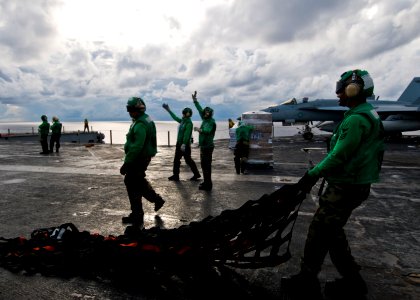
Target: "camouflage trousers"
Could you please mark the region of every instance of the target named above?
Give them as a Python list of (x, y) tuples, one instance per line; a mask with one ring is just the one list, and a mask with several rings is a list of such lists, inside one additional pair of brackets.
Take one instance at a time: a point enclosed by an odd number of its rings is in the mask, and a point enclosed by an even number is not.
[(351, 184), (328, 184), (326, 189), (319, 199), (319, 206), (310, 225), (305, 245), (301, 268), (306, 271), (317, 274), (320, 270), (327, 253), (329, 253), (331, 260), (339, 273), (343, 276), (350, 276), (361, 269), (359, 268), (353, 257), (343, 228), (347, 222), (353, 210), (369, 197), (370, 189), (370, 184), (357, 185)]

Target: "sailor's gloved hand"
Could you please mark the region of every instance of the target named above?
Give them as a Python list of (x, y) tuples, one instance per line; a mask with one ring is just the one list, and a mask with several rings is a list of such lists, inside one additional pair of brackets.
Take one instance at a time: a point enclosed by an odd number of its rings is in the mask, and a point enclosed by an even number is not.
[(307, 171), (302, 178), (298, 181), (297, 185), (299, 188), (301, 190), (307, 193), (309, 193), (314, 185), (315, 185), (319, 178), (314, 176), (310, 176)]
[(126, 175), (129, 170), (129, 168), (130, 168), (128, 163), (124, 163), (121, 167), (120, 170), (120, 174), (122, 175)]
[(180, 148), (181, 152), (185, 152), (186, 146), (185, 144), (182, 144)]
[(195, 103), (197, 100), (197, 91), (195, 91), (193, 95), (192, 93), (192, 98)]
[(167, 111), (171, 110), (170, 109), (168, 104), (164, 103), (163, 105), (162, 103), (162, 107)]

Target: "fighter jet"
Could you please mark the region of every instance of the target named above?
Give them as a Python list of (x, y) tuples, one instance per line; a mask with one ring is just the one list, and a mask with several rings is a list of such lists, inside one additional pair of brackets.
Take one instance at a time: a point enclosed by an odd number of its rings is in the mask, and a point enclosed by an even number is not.
[[(349, 108), (338, 105), (338, 99), (318, 99), (311, 101), (304, 97), (302, 101), (298, 101), (294, 98), (284, 101), (279, 105), (271, 106), (261, 110), (272, 113), (272, 118), (273, 122), (283, 122), (283, 125), (300, 124), (306, 124), (302, 132), (305, 139), (312, 139), (313, 135), (311, 131), (311, 127), (316, 127), (322, 130), (331, 132), (343, 117), (344, 113)], [(420, 77), (415, 77), (396, 101), (390, 100), (379, 100), (374, 96), (366, 101), (372, 104), (381, 118), (385, 129), (385, 133), (389, 136), (400, 137), (403, 132), (420, 130)], [(319, 121), (316, 125), (310, 126), (314, 121)]]

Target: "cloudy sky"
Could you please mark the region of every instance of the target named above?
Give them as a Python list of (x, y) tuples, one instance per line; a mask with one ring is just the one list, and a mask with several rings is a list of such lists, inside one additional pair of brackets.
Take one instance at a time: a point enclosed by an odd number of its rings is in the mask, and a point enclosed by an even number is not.
[(214, 107), (216, 120), (234, 117), (245, 111), (257, 110), (292, 97), (335, 98), (334, 89), (336, 81), (342, 72), (355, 68), (367, 69), (375, 81), (375, 94), (382, 99), (396, 100), (414, 76), (420, 76), (420, 0), (359, 0), (347, 1), (325, 0), (182, 0), (0, 0), (0, 122), (27, 121), (39, 121), (42, 114), (59, 116), (62, 121), (78, 121), (85, 118), (92, 120), (128, 120), (124, 105), (130, 96), (141, 96), (146, 101), (148, 113), (156, 120), (170, 120), (160, 105), (167, 102), (176, 113), (187, 105), (192, 107), (191, 93), (197, 91), (201, 105)]

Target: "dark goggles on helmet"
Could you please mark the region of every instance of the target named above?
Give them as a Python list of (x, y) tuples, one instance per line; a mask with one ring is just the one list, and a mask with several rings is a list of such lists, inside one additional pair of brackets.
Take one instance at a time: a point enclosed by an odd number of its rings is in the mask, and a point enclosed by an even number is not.
[(135, 106), (126, 106), (127, 112), (140, 112), (145, 110), (145, 107), (143, 106), (139, 107)]
[(184, 108), (182, 112), (182, 114), (187, 114), (188, 112), (191, 116), (192, 114), (192, 110), (188, 108)]
[(336, 86), (336, 94), (342, 93), (343, 92), (346, 85), (343, 81), (339, 80), (341, 81), (337, 81)]
[(127, 112), (135, 112), (139, 111), (138, 108), (137, 108), (133, 106), (126, 106), (127, 110)]

